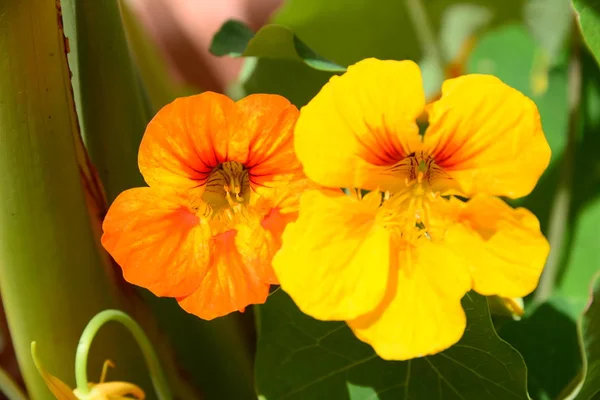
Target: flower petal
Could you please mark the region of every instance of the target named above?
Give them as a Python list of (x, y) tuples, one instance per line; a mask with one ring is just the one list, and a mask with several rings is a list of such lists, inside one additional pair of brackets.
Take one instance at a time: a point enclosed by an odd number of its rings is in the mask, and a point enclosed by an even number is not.
[(267, 182), (277, 179), (279, 175), (302, 175), (302, 168), (295, 154), (293, 144), (293, 132), (299, 113), (298, 109), (282, 96), (265, 94), (254, 94), (240, 100), (236, 103), (236, 114), (233, 124), (231, 140), (240, 143), (245, 143), (249, 150), (246, 160), (238, 160), (249, 168), (251, 182), (258, 186), (264, 186)]
[[(138, 161), (141, 172), (149, 186), (164, 185), (182, 189), (191, 189), (205, 183), (213, 168), (233, 155), (243, 158), (247, 157), (247, 148), (240, 150), (236, 148), (237, 143), (230, 141), (230, 126), (234, 112), (235, 103), (224, 95), (211, 92), (205, 92), (201, 94), (177, 99), (160, 110), (148, 125), (140, 146)], [(242, 151), (242, 155), (236, 154)], [(234, 152), (233, 148), (239, 151)]]
[(509, 298), (522, 297), (527, 295), (535, 289), (549, 252), (549, 244), (541, 232), (537, 218), (530, 212), (523, 208), (513, 209), (499, 198), (482, 195), (473, 198), (465, 204), (456, 199), (452, 200), (461, 207), (457, 219), (461, 222), (448, 230), (445, 237), (445, 243), (456, 252), (460, 252), (469, 266), (471, 272), (474, 290), (483, 295), (496, 295)]
[(240, 224), (236, 226), (237, 234), (235, 238), (235, 244), (245, 265), (253, 269), (257, 275), (263, 282), (271, 284), (279, 284), (272, 267), (272, 262), (274, 254), (278, 251), (281, 246), (281, 235), (288, 221), (279, 214), (278, 210), (274, 209), (262, 221), (258, 219), (248, 221), (244, 224)]
[(515, 198), (524, 196), (531, 192), (541, 175), (548, 165), (551, 152), (541, 127), (540, 118), (537, 108), (533, 102), (521, 93), (503, 83), (496, 77), (485, 75), (468, 75), (448, 80), (442, 86), (442, 98), (431, 105), (428, 110), (430, 125), (425, 135), (424, 142), (426, 151), (434, 157), (436, 164), (453, 179), (458, 186), (460, 194), (470, 197), (476, 193), (480, 193)]
[(56, 398), (58, 400), (78, 400), (77, 396), (73, 392), (70, 387), (59, 379), (50, 374), (44, 367), (39, 358), (37, 352), (37, 346), (36, 342), (31, 342), (31, 354), (35, 365), (42, 378), (46, 384), (48, 388)]
[(113, 382), (106, 382), (97, 384), (92, 387), (89, 394), (87, 396), (88, 399), (125, 399), (132, 398), (140, 400), (145, 399), (145, 393), (141, 388), (134, 384), (127, 382), (122, 382), (117, 381)]
[(210, 231), (206, 221), (190, 211), (183, 199), (174, 193), (151, 188), (134, 188), (121, 193), (110, 207), (103, 224), (102, 244), (121, 267), (125, 278), (128, 282), (146, 288), (158, 296), (178, 297), (190, 294), (198, 287), (206, 271), (210, 257), (209, 237)]
[(283, 246), (273, 259), (273, 265), (282, 289), (288, 293), (303, 312), (320, 320), (344, 320), (358, 317), (374, 309), (381, 301), (384, 295), (389, 271), (389, 233), (376, 222), (376, 212), (381, 198), (379, 193), (373, 192), (373, 196), (380, 196), (375, 202), (371, 197), (361, 202), (347, 196), (316, 190), (310, 190), (302, 194), (299, 217), (297, 221), (288, 225), (283, 236)]
[(413, 61), (383, 61), (375, 59), (367, 59), (350, 66), (345, 74), (333, 77), (307, 105), (301, 109), (295, 132), (295, 148), (307, 176), (320, 184), (331, 187), (357, 187), (369, 189), (382, 188), (392, 190), (397, 185), (405, 183), (389, 168), (420, 146), (420, 139), (416, 118), (423, 111), (425, 102), (420, 70)]
[(196, 291), (186, 297), (178, 299), (180, 306), (188, 312), (206, 320), (210, 320), (237, 311), (244, 311), (245, 307), (251, 304), (261, 304), (265, 302), (269, 291), (269, 284), (262, 281), (256, 272), (249, 266), (245, 264), (243, 259), (236, 247), (236, 230), (231, 230), (215, 236), (212, 242), (213, 250), (213, 258), (211, 266)]
[(470, 278), (464, 262), (451, 251), (443, 246), (423, 238), (418, 241), (415, 247), (405, 244), (396, 251), (396, 272), (386, 294), (386, 298), (375, 311), (348, 323), (359, 339), (370, 344), (381, 358), (391, 360), (404, 360), (437, 353), (453, 345), (462, 337), (466, 324), (466, 318), (460, 302), (462, 297), (470, 288)]
[(298, 109), (281, 96), (269, 94), (258, 94), (249, 96), (235, 103), (226, 96), (211, 92), (205, 92), (198, 95), (180, 98), (162, 108), (148, 126), (140, 147), (139, 162), (140, 169), (150, 187), (159, 184), (188, 189), (204, 184), (213, 168), (226, 161), (238, 161), (251, 170), (250, 176), (253, 184), (262, 184), (278, 174), (301, 172), (301, 167), (294, 154), (292, 136), (294, 126), (298, 116)]

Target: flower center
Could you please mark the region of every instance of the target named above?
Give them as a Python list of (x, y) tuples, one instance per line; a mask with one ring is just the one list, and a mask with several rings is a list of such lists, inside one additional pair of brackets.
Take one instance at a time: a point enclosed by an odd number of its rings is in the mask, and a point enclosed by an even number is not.
[(442, 172), (433, 159), (422, 154), (416, 155), (412, 154), (401, 162), (405, 173), (405, 188), (395, 193), (385, 192), (383, 202), (379, 213), (379, 217), (384, 225), (396, 236), (404, 240), (413, 241), (420, 238), (425, 238), (431, 240), (442, 236), (445, 224), (442, 219), (431, 210), (444, 201), (439, 192), (432, 189), (432, 181)]
[(227, 161), (216, 166), (208, 177), (202, 199), (210, 208), (214, 212), (219, 212), (227, 208), (235, 208), (240, 205), (247, 204), (249, 200), (250, 190), (250, 185), (248, 171), (241, 163), (234, 161)]

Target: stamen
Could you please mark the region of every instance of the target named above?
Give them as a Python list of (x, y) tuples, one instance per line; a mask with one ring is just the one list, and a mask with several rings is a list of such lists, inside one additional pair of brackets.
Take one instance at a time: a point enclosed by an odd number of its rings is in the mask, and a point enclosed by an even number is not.
[(114, 368), (115, 368), (115, 364), (110, 360), (108, 359), (104, 362), (100, 378), (99, 383), (104, 383), (106, 378), (107, 372), (109, 367)]

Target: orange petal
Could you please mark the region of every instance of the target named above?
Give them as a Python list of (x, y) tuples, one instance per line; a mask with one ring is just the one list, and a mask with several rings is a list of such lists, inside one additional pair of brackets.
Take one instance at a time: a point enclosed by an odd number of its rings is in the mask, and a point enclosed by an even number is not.
[(265, 302), (269, 291), (269, 284), (263, 282), (256, 272), (249, 266), (245, 264), (243, 259), (236, 247), (236, 230), (231, 230), (214, 237), (212, 242), (213, 258), (210, 268), (197, 289), (189, 296), (178, 299), (180, 306), (188, 312), (206, 320), (210, 320), (237, 311), (243, 311), (249, 304), (261, 304)]
[(460, 302), (462, 297), (470, 288), (470, 277), (464, 261), (447, 248), (423, 238), (418, 241), (415, 247), (405, 244), (396, 249), (396, 272), (386, 294), (386, 298), (375, 311), (348, 323), (358, 338), (370, 344), (381, 358), (391, 360), (404, 360), (437, 353), (453, 345), (462, 337), (466, 324), (466, 318)]
[(273, 284), (279, 284), (271, 265), (273, 255), (281, 248), (282, 240), (282, 235), (288, 223), (295, 221), (298, 215), (299, 203), (302, 192), (309, 187), (316, 187), (314, 183), (305, 178), (288, 181), (285, 185), (282, 181), (273, 187), (258, 187), (252, 192), (250, 209), (255, 210), (262, 218), (247, 224), (236, 227), (238, 234), (236, 241), (238, 249), (248, 264), (254, 264), (263, 281)]
[(247, 166), (251, 182), (258, 186), (264, 186), (267, 182), (277, 179), (277, 175), (296, 174), (302, 174), (302, 168), (295, 154), (293, 146), (293, 131), (299, 114), (298, 109), (282, 96), (265, 94), (254, 94), (240, 100), (236, 104), (236, 113), (232, 128), (231, 141), (240, 144), (245, 143), (249, 150), (246, 159), (238, 160)]
[(442, 88), (442, 98), (431, 105), (428, 110), (430, 124), (424, 139), (426, 151), (433, 156), (437, 164), (454, 180), (462, 194), (469, 197), (479, 193), (516, 198), (524, 196), (531, 192), (550, 160), (550, 148), (543, 133), (537, 108), (533, 102), (516, 90), (504, 84), (496, 77), (484, 75), (468, 75), (446, 81)]
[(456, 199), (452, 200), (461, 208), (457, 218), (461, 223), (454, 226), (447, 231), (444, 241), (451, 248), (462, 255), (470, 269), (474, 290), (483, 295), (497, 295), (508, 298), (523, 297), (535, 290), (549, 251), (549, 244), (541, 233), (538, 220), (532, 213), (523, 208), (513, 209), (500, 199), (480, 194), (465, 204)]
[(226, 96), (211, 92), (205, 92), (198, 95), (180, 98), (163, 107), (149, 123), (140, 146), (138, 162), (141, 172), (149, 186), (165, 185), (180, 189), (194, 188), (205, 183), (212, 168), (232, 156), (243, 158), (247, 156), (247, 148), (242, 150), (242, 155), (229, 150), (238, 144), (230, 141), (230, 127), (234, 113), (234, 102)]
[(37, 349), (36, 342), (31, 342), (31, 352), (34, 363), (37, 369), (48, 388), (56, 398), (58, 400), (78, 400), (77, 396), (73, 392), (70, 387), (59, 379), (47, 372), (40, 360), (37, 353)]
[(369, 189), (382, 188), (392, 190), (398, 185), (404, 185), (404, 178), (389, 168), (420, 147), (420, 138), (416, 118), (423, 110), (425, 102), (420, 70), (413, 61), (383, 61), (375, 59), (365, 59), (349, 67), (347, 72), (341, 76), (334, 76), (308, 104), (302, 108), (295, 132), (295, 148), (307, 176), (320, 184), (331, 187), (359, 187)]
[(185, 189), (194, 188), (204, 184), (213, 168), (224, 161), (238, 161), (250, 169), (251, 183), (262, 184), (279, 174), (302, 171), (293, 151), (292, 133), (299, 111), (282, 96), (267, 94), (258, 94), (249, 96), (235, 103), (226, 96), (211, 92), (204, 93), (178, 99), (161, 109), (148, 126), (140, 147), (139, 160), (140, 169), (150, 187), (159, 184)]
[(206, 272), (211, 252), (209, 245), (210, 231), (205, 221), (191, 212), (182, 198), (173, 193), (150, 188), (134, 188), (121, 193), (110, 207), (103, 224), (102, 244), (122, 268), (125, 279), (129, 282), (148, 289), (156, 295), (175, 297), (188, 295), (197, 288)]
[(253, 270), (262, 281), (269, 284), (279, 284), (272, 267), (272, 261), (274, 254), (278, 251), (281, 246), (281, 236), (286, 224), (291, 220), (295, 219), (295, 215), (281, 215), (278, 209), (273, 209), (262, 221), (258, 218), (249, 220), (244, 223), (236, 226), (237, 234), (235, 238), (236, 247), (245, 265)]
[(389, 232), (376, 222), (376, 214), (381, 197), (380, 193), (374, 192), (363, 201), (342, 195), (315, 190), (304, 192), (301, 201), (299, 217), (297, 221), (288, 225), (283, 236), (283, 246), (273, 259), (273, 265), (282, 289), (288, 293), (303, 312), (320, 320), (344, 320), (358, 317), (374, 309), (381, 301), (384, 295), (389, 272)]

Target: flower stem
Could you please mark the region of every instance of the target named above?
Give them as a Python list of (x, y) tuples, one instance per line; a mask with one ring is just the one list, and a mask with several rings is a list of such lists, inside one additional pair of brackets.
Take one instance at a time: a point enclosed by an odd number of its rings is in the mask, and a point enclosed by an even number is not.
[(89, 394), (87, 374), (87, 365), (88, 353), (93, 339), (98, 331), (106, 322), (113, 321), (119, 322), (127, 328), (132, 334), (136, 340), (143, 354), (150, 373), (154, 388), (160, 400), (172, 400), (173, 397), (155, 351), (150, 341), (142, 329), (133, 319), (123, 312), (118, 310), (106, 310), (99, 313), (93, 318), (89, 322), (82, 334), (77, 348), (75, 364), (76, 381), (78, 391), (84, 395)]
[(405, 0), (407, 9), (417, 35), (417, 38), (426, 57), (430, 58), (439, 68), (442, 72), (445, 64), (443, 55), (438, 45), (434, 31), (428, 17), (424, 6), (422, 0)]
[(12, 400), (27, 400), (27, 396), (25, 394), (19, 386), (4, 369), (0, 368), (0, 394), (3, 394), (7, 399)]
[(574, 36), (568, 70), (568, 90), (569, 122), (567, 143), (559, 182), (550, 213), (548, 229), (548, 239), (551, 249), (537, 289), (533, 299), (534, 303), (539, 304), (548, 300), (554, 290), (562, 256), (565, 235), (572, 198), (572, 186), (577, 138), (579, 129), (581, 96), (582, 90), (582, 79), (578, 31), (574, 30)]

